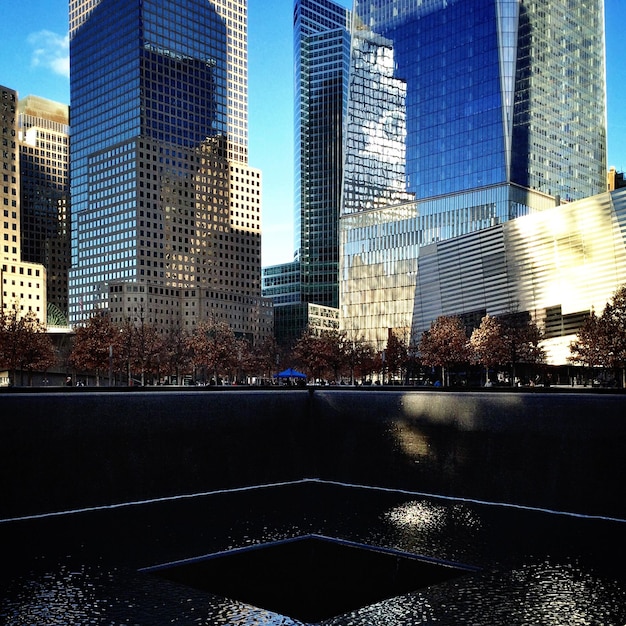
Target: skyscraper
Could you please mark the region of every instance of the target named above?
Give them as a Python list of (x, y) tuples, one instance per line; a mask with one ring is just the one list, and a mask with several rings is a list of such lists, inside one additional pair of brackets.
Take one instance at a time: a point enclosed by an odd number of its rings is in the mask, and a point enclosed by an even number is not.
[(1, 249), (0, 280), (2, 289), (0, 293), (0, 308), (4, 314), (13, 311), (19, 317), (32, 311), (40, 323), (46, 324), (47, 318), (46, 283), (46, 269), (42, 265), (23, 261), (21, 251), (20, 155), (20, 146), (18, 128), (18, 95), (15, 90), (0, 85), (0, 140), (2, 144), (2, 158), (0, 162), (0, 175), (2, 179), (0, 189), (0, 205), (1, 209), (0, 234)]
[(7, 87), (0, 86), (0, 117), (2, 122), (0, 138), (2, 142), (2, 185), (0, 198), (2, 203), (2, 262), (15, 262), (21, 260), (20, 235), (19, 171), (19, 145), (17, 139), (17, 109), (18, 97), (16, 91)]
[(346, 113), (350, 44), (350, 11), (330, 0), (296, 0), (294, 7), (295, 151), (295, 247), (301, 261), (301, 293), (302, 301), (338, 308), (338, 220), (341, 197), (341, 176), (343, 156), (343, 121)]
[[(377, 0), (357, 3), (355, 19), (355, 49), (370, 48), (368, 67), (380, 67), (389, 54), (393, 59), (393, 77), (406, 83), (406, 105), (383, 119), (388, 128), (394, 117), (406, 118), (406, 128), (397, 127), (406, 149), (406, 190), (420, 200), (494, 185), (513, 184), (568, 201), (600, 193), (605, 189), (606, 165), (603, 2), (596, 0), (592, 2), (553, 0), (481, 0), (463, 1)], [(378, 83), (369, 95), (375, 104), (388, 96)], [(358, 114), (358, 99), (352, 98), (351, 117)], [(375, 108), (368, 121), (375, 123), (381, 120)]]
[(260, 284), (260, 229), (261, 173), (247, 165), (247, 0), (130, 0), (70, 0), (70, 44), (72, 116), (72, 267), (70, 275), (70, 317), (73, 324), (108, 304), (115, 319), (143, 320), (169, 330), (173, 325), (190, 326), (209, 315), (230, 323), (236, 333), (257, 337), (264, 334)]
[(67, 105), (30, 95), (18, 101), (18, 123), (20, 146), (21, 244), (23, 261), (45, 265), (47, 272), (47, 298), (49, 317), (48, 324), (67, 325), (68, 293), (68, 273), (70, 261), (69, 152), (69, 109)]
[(340, 281), (342, 314), (346, 328), (361, 332), (383, 345), (390, 329), (407, 333), (424, 330), (413, 325), (414, 307), (434, 296), (436, 285), (424, 290), (429, 277), (417, 277), (419, 256), (428, 253), (430, 244), (494, 226), (514, 218), (603, 192), (606, 185), (604, 26), (603, 2), (575, 0), (370, 0), (356, 1), (355, 7), (340, 237), (342, 252)]
[(347, 109), (347, 96), (350, 50), (350, 11), (331, 0), (294, 0), (294, 127), (295, 149), (294, 262), (263, 268), (263, 293), (274, 301), (275, 338), (281, 343), (291, 344), (308, 328), (336, 328), (338, 324), (338, 290), (339, 244), (338, 231), (343, 159), (343, 126)]

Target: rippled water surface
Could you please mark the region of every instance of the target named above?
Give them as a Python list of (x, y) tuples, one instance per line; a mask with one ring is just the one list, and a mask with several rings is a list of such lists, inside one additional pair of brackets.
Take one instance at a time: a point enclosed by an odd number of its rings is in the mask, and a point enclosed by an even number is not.
[(617, 520), (588, 519), (513, 508), (387, 492), (381, 492), (315, 483), (234, 494), (221, 494), (33, 520), (4, 522), (0, 528), (8, 554), (2, 569), (1, 623), (10, 625), (61, 624), (153, 625), (170, 624), (264, 624), (287, 625), (301, 623), (296, 620), (191, 588), (139, 571), (147, 567), (215, 552), (314, 533), (467, 565), (481, 569), (444, 583), (401, 595), (322, 622), (331, 625), (449, 624), (488, 625), (542, 624), (549, 625), (622, 625), (626, 623), (626, 582), (621, 568), (625, 525)]

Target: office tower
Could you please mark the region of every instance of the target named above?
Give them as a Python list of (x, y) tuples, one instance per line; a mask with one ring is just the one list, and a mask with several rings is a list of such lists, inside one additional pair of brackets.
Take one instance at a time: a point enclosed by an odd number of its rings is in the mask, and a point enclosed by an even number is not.
[[(355, 22), (356, 48), (369, 47), (369, 66), (382, 66), (388, 54), (393, 56), (393, 77), (406, 83), (406, 129), (403, 136), (406, 149), (406, 190), (421, 199), (508, 183), (569, 201), (604, 191), (606, 166), (603, 2), (562, 2), (558, 0), (482, 0), (442, 2), (376, 0), (357, 3)], [(388, 95), (374, 84), (370, 97), (374, 102)], [(375, 107), (369, 123), (394, 121), (377, 117)]]
[(626, 186), (626, 182), (624, 179), (624, 172), (619, 172), (613, 167), (611, 167), (608, 172), (607, 177), (607, 189), (610, 191), (622, 188)]
[(247, 163), (247, 2), (243, 0), (173, 0), (164, 2), (152, 0), (70, 0), (70, 44), (72, 116), (72, 267), (70, 275), (70, 321), (77, 323), (115, 298), (115, 318), (155, 323), (167, 332), (175, 326), (189, 327), (208, 316), (230, 323), (236, 333), (256, 338), (265, 333), (260, 288), (260, 233), (261, 175)]
[(295, 103), (294, 120), (295, 156), (294, 261), (263, 268), (263, 294), (274, 302), (274, 335), (281, 344), (292, 344), (306, 328), (324, 329), (338, 326), (338, 263), (339, 257), (338, 220), (341, 197), (341, 175), (343, 156), (343, 124), (346, 111), (350, 44), (349, 25), (350, 11), (330, 0), (294, 0), (294, 85)]
[[(418, 259), (431, 251), (431, 244), (491, 227), (512, 219), (600, 193), (606, 188), (604, 32), (603, 2), (548, 0), (430, 0), (357, 0), (355, 7), (340, 237), (341, 243), (340, 298), (345, 329), (362, 331), (382, 348), (390, 330), (415, 337), (425, 328), (415, 324), (415, 310), (443, 311), (440, 285), (419, 273)], [(502, 311), (517, 306), (511, 293), (489, 309)], [(458, 301), (456, 313), (470, 314), (468, 302)], [(479, 261), (489, 267), (489, 259)]]
[(45, 324), (47, 317), (46, 288), (46, 269), (41, 265), (22, 261), (21, 253), (20, 156), (20, 149), (18, 137), (18, 95), (16, 91), (0, 85), (0, 140), (2, 144), (2, 159), (0, 163), (0, 174), (2, 178), (0, 189), (0, 204), (1, 208), (0, 235), (2, 249), (0, 271), (0, 280), (2, 287), (0, 294), (0, 305), (3, 312), (16, 311), (19, 317), (31, 310), (40, 322)]
[(346, 112), (350, 43), (349, 25), (350, 11), (330, 0), (294, 0), (294, 127), (295, 149), (294, 261), (263, 268), (263, 294), (274, 302), (274, 332), (279, 344), (291, 344), (308, 328), (320, 329), (338, 326), (338, 276), (339, 254), (338, 226), (343, 158), (343, 124)]
[(49, 323), (67, 327), (68, 291), (68, 273), (70, 261), (69, 162), (69, 109), (67, 105), (31, 95), (18, 100), (18, 121), (20, 154), (21, 206), (21, 241), (22, 261), (43, 264), (47, 271), (47, 300), (49, 312)]
[(301, 301), (333, 307), (338, 307), (338, 221), (341, 193), (341, 178), (343, 146), (343, 120), (346, 112), (350, 45), (349, 24), (350, 12), (334, 2), (327, 0), (296, 0), (294, 7), (295, 127), (295, 249), (299, 254), (301, 266)]
[(2, 262), (13, 262), (21, 260), (20, 240), (19, 167), (19, 151), (17, 139), (17, 92), (7, 87), (0, 87), (0, 95), (2, 99), (0, 103), (2, 152), (2, 186), (1, 190), (2, 212)]

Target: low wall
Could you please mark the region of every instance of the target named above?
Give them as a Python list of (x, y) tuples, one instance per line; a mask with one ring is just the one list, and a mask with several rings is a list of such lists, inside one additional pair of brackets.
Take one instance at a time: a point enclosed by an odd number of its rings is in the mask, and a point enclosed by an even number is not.
[(337, 481), (544, 508), (561, 511), (626, 518), (623, 478), (626, 474), (626, 396), (559, 393), (432, 392), (364, 394), (348, 392), (340, 394), (315, 394), (312, 413), (317, 416), (315, 448), (324, 454), (317, 471), (320, 478)]
[(0, 395), (0, 472), (1, 480), (0, 518), (105, 505), (260, 484), (297, 480), (310, 474), (312, 449), (307, 445), (309, 393), (288, 393), (148, 392), (93, 393), (76, 390), (71, 392)]
[(622, 477), (626, 474), (626, 396), (559, 393), (493, 393), (473, 392), (318, 390), (260, 391), (239, 389), (225, 391), (88, 392), (75, 390), (58, 393), (0, 393), (0, 519), (219, 490), (316, 478), (330, 481), (508, 503), (626, 519)]

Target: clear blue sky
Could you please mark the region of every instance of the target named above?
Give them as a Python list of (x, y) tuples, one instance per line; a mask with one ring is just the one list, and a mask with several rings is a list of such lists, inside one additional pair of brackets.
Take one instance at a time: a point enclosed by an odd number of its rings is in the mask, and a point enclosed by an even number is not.
[[(261, 169), (263, 174), (263, 265), (290, 261), (293, 254), (293, 95), (292, 16), (293, 0), (249, 0), (249, 165)], [(18, 90), (20, 97), (32, 94), (65, 103), (69, 103), (68, 20), (68, 0), (0, 0), (0, 84)], [(608, 164), (626, 172), (626, 47), (621, 39), (626, 0), (606, 0), (608, 113)], [(343, 6), (351, 6), (351, 0), (341, 0)]]

